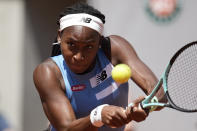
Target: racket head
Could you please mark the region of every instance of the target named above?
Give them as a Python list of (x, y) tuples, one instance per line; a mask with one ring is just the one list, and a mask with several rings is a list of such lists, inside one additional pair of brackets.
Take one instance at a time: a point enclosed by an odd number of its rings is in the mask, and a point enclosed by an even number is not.
[[(146, 108), (152, 106), (160, 106), (173, 108), (183, 112), (197, 112), (197, 60), (197, 41), (188, 44), (183, 47), (177, 51), (171, 59), (164, 72), (161, 78), (149, 96), (144, 100), (141, 103), (142, 108)], [(155, 96), (156, 93), (159, 89), (162, 82), (165, 95), (166, 99), (167, 97), (168, 103), (161, 103), (157, 102), (151, 103), (151, 99)]]
[(184, 46), (176, 52), (174, 56), (171, 59), (169, 63), (168, 69), (165, 73), (163, 78), (164, 80), (164, 84), (163, 82), (165, 92), (168, 100), (169, 106), (183, 112), (197, 112), (197, 41), (194, 41)]

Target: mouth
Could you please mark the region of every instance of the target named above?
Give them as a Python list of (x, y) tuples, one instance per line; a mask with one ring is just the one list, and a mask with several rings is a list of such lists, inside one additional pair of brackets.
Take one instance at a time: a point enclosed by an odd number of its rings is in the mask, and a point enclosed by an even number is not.
[(87, 64), (74, 63), (71, 65), (76, 68), (85, 67), (87, 67)]
[(73, 72), (78, 73), (82, 73), (87, 69), (87, 65), (77, 64), (72, 64), (71, 68)]
[(91, 64), (86, 61), (87, 62), (83, 61), (85, 62), (78, 62), (74, 61), (76, 62), (72, 61), (74, 62), (69, 63), (69, 66), (71, 70), (75, 73), (79, 74), (88, 72), (92, 70), (95, 64), (95, 62), (94, 62)]

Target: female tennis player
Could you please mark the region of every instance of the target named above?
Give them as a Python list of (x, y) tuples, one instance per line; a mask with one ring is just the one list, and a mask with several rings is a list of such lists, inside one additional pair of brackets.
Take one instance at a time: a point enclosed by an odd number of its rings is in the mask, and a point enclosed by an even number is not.
[(149, 113), (137, 107), (138, 105), (144, 98), (140, 97), (133, 101), (134, 105), (126, 109), (128, 102), (128, 83), (119, 84), (114, 81), (111, 76), (111, 72), (114, 66), (120, 63), (128, 64), (132, 71), (131, 79), (147, 94), (149, 93), (157, 82), (157, 79), (150, 69), (140, 60), (131, 44), (126, 40), (120, 36), (112, 35), (105, 37), (102, 33), (104, 29), (105, 16), (93, 7), (83, 3), (80, 3), (67, 8), (60, 14), (60, 18), (58, 20), (58, 26), (59, 26), (57, 39), (59, 44), (59, 51), (54, 51), (59, 53), (54, 55), (37, 66), (34, 72), (34, 76), (33, 76), (35, 85), (40, 96), (44, 111), (51, 124), (51, 131), (97, 131), (95, 130), (103, 131), (117, 131), (130, 130), (128, 124), (133, 120), (139, 122), (145, 120)]

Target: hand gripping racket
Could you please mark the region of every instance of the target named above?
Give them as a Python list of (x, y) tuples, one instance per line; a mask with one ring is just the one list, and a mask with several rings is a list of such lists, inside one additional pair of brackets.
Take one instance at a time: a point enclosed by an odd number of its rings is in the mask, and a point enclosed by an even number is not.
[[(184, 112), (197, 112), (197, 41), (196, 41), (186, 45), (177, 51), (171, 59), (159, 81), (153, 90), (152, 90), (151, 94), (146, 97), (141, 103), (141, 107), (145, 109), (146, 108), (161, 106), (164, 107), (168, 107)], [(163, 88), (165, 95), (167, 99), (167, 103), (161, 103), (152, 99), (156, 96), (155, 95), (160, 88)], [(132, 106), (132, 103), (131, 105), (128, 106)]]

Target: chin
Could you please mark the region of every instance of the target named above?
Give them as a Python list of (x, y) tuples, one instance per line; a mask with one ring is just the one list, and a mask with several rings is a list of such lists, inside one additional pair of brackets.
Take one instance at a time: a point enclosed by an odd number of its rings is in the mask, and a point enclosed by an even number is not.
[(72, 72), (76, 73), (77, 74), (82, 74), (86, 72), (86, 68), (84, 69), (85, 68), (80, 68), (79, 66), (76, 68), (71, 68)]
[(72, 65), (70, 68), (72, 71), (73, 72), (77, 74), (82, 74), (90, 72), (93, 68), (93, 66), (89, 65)]

